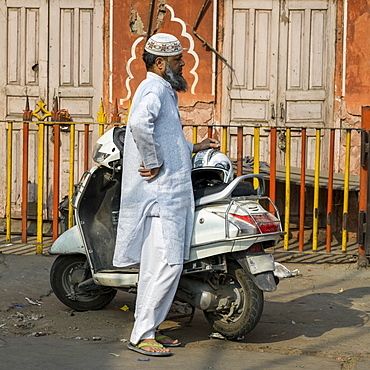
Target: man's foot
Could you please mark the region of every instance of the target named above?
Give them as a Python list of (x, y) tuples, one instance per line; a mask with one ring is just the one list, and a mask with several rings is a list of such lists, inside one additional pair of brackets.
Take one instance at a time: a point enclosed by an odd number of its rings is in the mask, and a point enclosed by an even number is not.
[(164, 335), (162, 331), (156, 331), (155, 336), (155, 340), (159, 343), (166, 347), (176, 347), (181, 345), (181, 343), (177, 340), (178, 339), (174, 340), (168, 336)]
[(168, 356), (172, 355), (172, 354), (169, 349), (165, 348), (164, 347), (163, 345), (157, 342), (153, 339), (146, 339), (136, 345), (129, 343), (127, 346), (129, 349), (142, 354), (150, 356)]

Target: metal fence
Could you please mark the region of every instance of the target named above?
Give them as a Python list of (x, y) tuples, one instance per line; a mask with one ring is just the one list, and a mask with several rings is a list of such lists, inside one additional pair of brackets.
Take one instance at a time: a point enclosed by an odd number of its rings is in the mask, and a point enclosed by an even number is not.
[[(249, 171), (260, 174), (261, 162), (268, 162), (268, 170), (264, 172), (268, 185), (268, 194), (272, 200), (280, 209), (283, 218), (285, 235), (283, 243), (284, 250), (289, 250), (293, 243), (297, 244), (299, 252), (307, 250), (318, 251), (319, 247), (327, 252), (347, 252), (349, 236), (359, 239), (359, 253), (364, 254), (364, 231), (366, 209), (367, 169), (365, 162), (367, 130), (354, 128), (231, 126), (206, 126), (206, 136), (219, 138), (221, 145), (221, 150), (228, 155), (236, 154), (234, 159), (236, 175), (240, 175)], [(61, 201), (60, 184), (61, 173), (60, 166), (60, 130), (67, 126), (70, 144), (68, 148), (76, 148), (75, 128), (83, 124), (83, 171), (87, 171), (91, 163), (91, 126), (98, 127), (99, 135), (103, 135), (106, 125), (121, 124), (107, 121), (102, 103), (98, 115), (97, 122), (84, 122), (56, 121), (60, 116), (57, 107), (51, 112), (46, 111), (44, 102), (40, 101), (37, 110), (32, 112), (27, 107), (22, 121), (1, 121), (0, 125), (6, 125), (7, 138), (6, 172), (5, 239), (8, 244), (14, 236), (12, 232), (12, 189), (15, 181), (22, 181), (21, 202), (21, 226), (22, 243), (27, 242), (29, 163), (30, 159), (28, 150), (30, 121), (32, 116), (39, 120), (31, 123), (37, 125), (37, 182), (36, 253), (43, 253), (43, 223), (49, 218), (52, 225), (52, 240), (56, 239), (60, 232), (60, 216), (58, 207)], [(45, 183), (45, 165), (44, 155), (46, 126), (53, 128), (53, 176), (50, 184)], [(75, 150), (69, 150), (69, 162), (68, 199), (72, 197), (74, 187), (82, 174), (75, 169)], [(189, 140), (196, 142), (202, 139), (199, 135), (199, 127), (204, 133), (204, 126), (184, 126), (185, 134)], [(22, 124), (22, 151), (15, 151), (14, 144), (13, 124)], [(50, 187), (52, 196), (52, 217), (45, 216), (45, 194), (43, 190), (45, 186)], [(22, 156), (22, 179), (15, 179), (12, 163), (15, 156)], [(342, 239), (336, 243), (341, 248), (333, 250), (333, 232)], [(69, 203), (68, 228), (73, 225), (73, 212)], [(253, 165), (247, 168), (244, 161), (248, 153), (253, 159)], [(246, 129), (252, 139), (252, 145), (248, 144)], [(362, 156), (357, 154), (361, 151), (356, 149), (360, 138)], [(325, 242), (320, 239), (320, 231), (325, 233)], [(313, 165), (309, 169), (307, 158)], [(292, 157), (294, 161), (298, 166), (292, 166)], [(360, 217), (360, 229), (356, 226)], [(53, 119), (46, 123), (47, 116)], [(307, 242), (307, 232), (311, 236)], [(292, 207), (296, 210), (293, 216)]]

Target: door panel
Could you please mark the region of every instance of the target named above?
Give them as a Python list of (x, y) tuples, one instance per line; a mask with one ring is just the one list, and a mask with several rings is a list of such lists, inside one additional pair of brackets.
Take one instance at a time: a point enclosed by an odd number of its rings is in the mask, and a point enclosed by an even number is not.
[(231, 111), (231, 123), (236, 124), (244, 122), (270, 123), (272, 104), (276, 99), (278, 38), (276, 32), (272, 31), (278, 26), (278, 7), (275, 1), (266, 0), (257, 2), (235, 1), (232, 13), (232, 27), (234, 31), (231, 43), (232, 54), (231, 59), (235, 72), (231, 79), (230, 103)]
[(98, 108), (102, 93), (103, 57), (102, 30), (103, 12), (103, 0), (55, 0), (59, 6), (55, 6), (50, 9), (50, 18), (54, 26), (50, 38), (50, 67), (52, 72), (50, 76), (50, 87), (55, 95), (60, 98), (60, 107), (68, 109), (72, 117), (80, 121), (93, 122), (95, 114), (94, 110)]
[(1, 74), (6, 78), (2, 81), (0, 80), (0, 86), (4, 88), (3, 92), (5, 99), (5, 107), (0, 107), (2, 113), (3, 119), (18, 119), (22, 117), (24, 106), (25, 108), (25, 96), (28, 95), (33, 102), (41, 98), (46, 99), (47, 83), (47, 79), (45, 73), (47, 69), (47, 39), (41, 29), (47, 27), (47, 8), (45, 0), (32, 0), (27, 3), (27, 8), (23, 2), (15, 0), (7, 0), (5, 4), (1, 4), (2, 13), (7, 15), (5, 25), (2, 21), (4, 33), (0, 33), (7, 36), (1, 39), (4, 44), (2, 49), (7, 51), (7, 55), (5, 63), (5, 68), (6, 74)]
[(280, 124), (286, 123), (296, 126), (305, 126), (315, 124), (315, 126), (323, 126), (328, 123), (327, 101), (329, 84), (331, 80), (327, 81), (328, 77), (328, 54), (332, 38), (329, 33), (327, 25), (330, 20), (328, 1), (324, 0), (313, 0), (311, 1), (289, 1), (281, 2), (281, 19), (288, 19), (288, 22), (280, 22), (279, 71), (278, 104), (284, 114), (280, 114)]

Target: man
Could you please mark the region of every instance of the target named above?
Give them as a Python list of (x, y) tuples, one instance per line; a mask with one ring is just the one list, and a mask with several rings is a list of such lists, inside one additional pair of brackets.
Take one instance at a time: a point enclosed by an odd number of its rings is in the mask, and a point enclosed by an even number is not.
[(167, 356), (171, 354), (167, 346), (179, 346), (179, 342), (159, 333), (157, 328), (164, 321), (171, 306), (181, 274), (183, 261), (188, 258), (193, 224), (194, 204), (191, 180), (191, 153), (210, 148), (218, 148), (219, 144), (214, 139), (207, 139), (198, 144), (193, 144), (186, 141), (182, 129), (176, 91), (186, 91), (187, 85), (182, 75), (182, 69), (185, 64), (182, 58), (182, 47), (178, 39), (168, 34), (158, 33), (148, 39), (143, 57), (147, 70), (147, 77), (139, 86), (132, 102), (124, 148), (121, 204), (115, 253), (113, 263), (119, 267), (127, 267), (140, 263), (139, 279), (135, 313), (135, 322), (128, 348), (143, 354), (158, 356)]

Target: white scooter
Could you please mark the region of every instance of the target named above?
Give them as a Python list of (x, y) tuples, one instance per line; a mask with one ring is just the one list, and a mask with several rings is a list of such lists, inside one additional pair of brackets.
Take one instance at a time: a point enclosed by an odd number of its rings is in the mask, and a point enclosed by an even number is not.
[[(275, 245), (283, 233), (279, 213), (270, 199), (264, 195), (264, 181), (261, 175), (246, 175), (225, 181), (219, 167), (198, 166), (207, 156), (215, 154), (213, 149), (196, 155), (194, 163), (199, 167), (192, 172), (196, 207), (190, 257), (185, 263), (175, 299), (189, 304), (194, 308), (202, 309), (206, 318), (215, 331), (228, 339), (236, 339), (251, 331), (258, 323), (262, 313), (264, 304), (263, 291), (275, 291), (278, 280), (274, 275), (274, 258), (264, 250)], [(120, 203), (122, 150), (125, 127), (114, 127), (98, 140), (94, 150), (94, 160), (101, 164), (94, 167), (83, 175), (72, 200), (76, 225), (61, 234), (51, 247), (50, 253), (59, 255), (52, 266), (50, 280), (55, 295), (68, 307), (80, 311), (101, 309), (111, 302), (118, 289), (135, 293), (138, 280), (138, 269), (127, 269), (117, 268), (112, 265)], [(274, 212), (267, 212), (270, 203)]]

